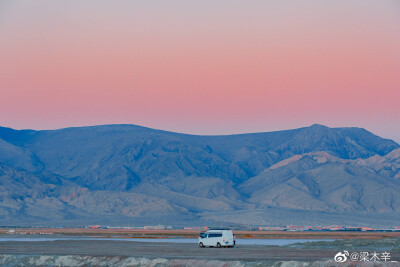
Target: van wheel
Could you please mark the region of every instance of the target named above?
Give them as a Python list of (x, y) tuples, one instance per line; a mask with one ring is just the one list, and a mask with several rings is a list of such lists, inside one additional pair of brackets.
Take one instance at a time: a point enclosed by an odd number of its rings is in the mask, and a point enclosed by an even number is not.
[(199, 247), (204, 248), (204, 246), (202, 242), (200, 242), (199, 245)]
[(221, 248), (221, 245), (218, 241), (217, 246), (217, 248)]

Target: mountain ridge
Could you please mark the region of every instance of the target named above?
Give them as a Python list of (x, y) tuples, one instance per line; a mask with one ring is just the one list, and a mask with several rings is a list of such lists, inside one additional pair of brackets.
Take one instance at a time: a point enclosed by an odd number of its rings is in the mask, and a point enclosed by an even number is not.
[[(362, 128), (353, 127), (331, 128), (317, 124), (309, 127), (273, 132), (227, 135), (193, 135), (153, 129), (135, 125), (107, 125), (84, 127), (73, 127), (56, 130), (16, 130), (0, 126), (0, 215), (4, 216), (4, 222), (14, 222), (19, 219), (28, 222), (86, 222), (97, 218), (98, 222), (122, 222), (127, 220), (153, 223), (155, 219), (176, 224), (180, 221), (206, 222), (205, 214), (219, 211), (227, 214), (218, 219), (229, 223), (229, 213), (246, 212), (257, 215), (259, 210), (277, 209), (310, 212), (328, 212), (342, 214), (346, 219), (347, 213), (370, 212), (372, 217), (385, 212), (399, 218), (400, 203), (395, 192), (400, 189), (398, 177), (400, 173), (400, 145), (393, 141), (381, 138)], [(335, 190), (328, 186), (334, 178), (345, 190)], [(352, 180), (359, 179), (364, 191), (358, 191)], [(274, 190), (268, 178), (280, 183)], [(284, 221), (292, 215), (280, 218)], [(382, 188), (376, 180), (387, 187)], [(294, 202), (292, 196), (298, 197)]]

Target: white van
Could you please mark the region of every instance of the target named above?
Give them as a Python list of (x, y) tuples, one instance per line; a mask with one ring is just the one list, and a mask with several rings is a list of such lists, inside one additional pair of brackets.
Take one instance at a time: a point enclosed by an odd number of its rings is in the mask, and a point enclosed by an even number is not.
[(234, 236), (231, 230), (227, 229), (217, 229), (213, 230), (208, 230), (210, 231), (200, 233), (199, 236), (198, 243), (199, 247), (234, 247), (235, 243)]

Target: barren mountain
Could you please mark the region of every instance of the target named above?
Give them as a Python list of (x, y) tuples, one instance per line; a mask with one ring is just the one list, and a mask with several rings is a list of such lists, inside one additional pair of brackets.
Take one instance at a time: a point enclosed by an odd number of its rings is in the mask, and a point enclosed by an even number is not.
[(76, 224), (95, 223), (126, 224), (130, 222), (140, 224), (156, 224), (161, 223), (194, 225), (213, 222), (257, 224), (265, 221), (254, 219), (270, 214), (283, 221), (294, 220), (299, 212), (314, 212), (313, 223), (322, 222), (332, 214), (343, 215), (335, 217), (347, 223), (355, 222), (357, 217), (345, 215), (359, 213), (359, 219), (369, 215), (372, 223), (379, 224), (379, 218), (383, 213), (387, 217), (385, 224), (400, 217), (399, 179), (400, 146), (393, 141), (381, 138), (361, 128), (331, 128), (320, 125), (286, 131), (222, 136), (200, 136), (161, 131), (133, 125), (107, 125), (46, 131), (18, 130), (0, 127), (0, 224)]
[(260, 205), (329, 212), (358, 212), (379, 213), (390, 212), (399, 213), (400, 209), (400, 185), (398, 181), (377, 175), (366, 170), (354, 167), (349, 164), (350, 160), (344, 160), (322, 153), (311, 153), (300, 156), (302, 158), (276, 168), (273, 166), (257, 176), (250, 179), (239, 186), (239, 191), (249, 196), (248, 202)]

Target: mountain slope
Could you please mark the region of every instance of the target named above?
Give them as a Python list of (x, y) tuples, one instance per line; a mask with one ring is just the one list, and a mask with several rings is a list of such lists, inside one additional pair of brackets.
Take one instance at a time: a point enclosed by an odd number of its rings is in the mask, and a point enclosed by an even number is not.
[[(319, 125), (292, 130), (267, 133), (248, 134), (225, 136), (198, 136), (179, 134), (130, 125), (113, 125), (77, 128), (70, 128), (52, 131), (32, 131), (21, 133), (15, 131), (8, 134), (5, 140), (18, 140), (19, 144), (31, 152), (36, 161), (34, 165), (38, 165), (37, 170), (40, 170), (41, 165), (45, 165), (47, 171), (52, 172), (70, 179), (76, 179), (79, 184), (100, 189), (109, 189), (123, 190), (143, 179), (156, 179), (166, 177), (183, 177), (190, 176), (217, 177), (237, 181), (245, 180), (256, 175), (273, 164), (294, 155), (319, 151), (324, 151), (344, 159), (366, 158), (376, 155), (382, 156), (399, 147), (395, 142), (378, 137), (361, 128), (330, 128)], [(113, 184), (108, 183), (113, 180)]]
[(353, 161), (352, 164), (357, 167), (365, 168), (371, 172), (374, 172), (381, 175), (391, 177), (396, 179), (400, 179), (400, 148), (392, 151), (386, 155), (382, 156), (376, 155), (372, 157), (365, 159), (358, 159)]
[(314, 210), (336, 212), (368, 212), (372, 213), (395, 212), (400, 212), (400, 184), (397, 180), (387, 179), (364, 169), (360, 169), (347, 164), (350, 160), (343, 160), (331, 156), (327, 157), (321, 153), (311, 153), (300, 156), (301, 158), (276, 168), (274, 166), (258, 176), (250, 179), (239, 186), (239, 191), (249, 196), (248, 201), (259, 205), (300, 209), (305, 210)]
[[(200, 136), (161, 131), (133, 125), (106, 125), (45, 131), (17, 130), (0, 127), (0, 213), (5, 219), (3, 223), (22, 220), (37, 223), (91, 221), (116, 223), (125, 221), (129, 218), (140, 222), (167, 221), (173, 223), (179, 221), (204, 222), (204, 214), (211, 212), (232, 213), (242, 211), (250, 212), (271, 207), (306, 211), (346, 213), (353, 212), (390, 213), (396, 215), (399, 211), (398, 189), (399, 157), (400, 146), (393, 141), (381, 138), (363, 129), (357, 128), (330, 128), (320, 125), (284, 131), (223, 136)], [(219, 220), (224, 220), (229, 217), (219, 216)]]

